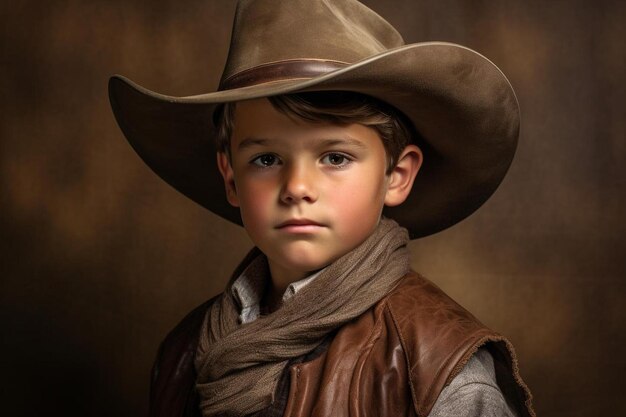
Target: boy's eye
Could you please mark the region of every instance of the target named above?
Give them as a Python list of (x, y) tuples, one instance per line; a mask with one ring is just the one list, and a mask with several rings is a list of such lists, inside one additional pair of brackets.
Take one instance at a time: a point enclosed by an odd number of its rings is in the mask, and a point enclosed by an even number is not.
[(350, 159), (346, 156), (342, 154), (336, 153), (330, 153), (328, 154), (322, 158), (322, 163), (327, 164), (334, 166), (343, 166), (347, 165), (350, 161)]
[(262, 167), (269, 167), (274, 165), (278, 163), (278, 159), (275, 155), (269, 154), (263, 154), (252, 160), (252, 164)]

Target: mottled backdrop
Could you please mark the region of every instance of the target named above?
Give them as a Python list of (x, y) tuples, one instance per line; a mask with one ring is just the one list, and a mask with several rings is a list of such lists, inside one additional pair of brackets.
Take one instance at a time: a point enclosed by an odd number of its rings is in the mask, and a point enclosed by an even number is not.
[[(0, 86), (2, 109), (0, 116), (1, 233), (0, 254), (0, 400), (4, 416), (139, 416), (147, 410), (149, 369), (160, 339), (189, 309), (220, 290), (234, 265), (251, 246), (243, 231), (196, 206), (153, 175), (128, 146), (115, 123), (108, 105), (106, 86), (108, 76), (119, 72), (154, 90), (175, 95), (190, 95), (214, 90), (227, 52), (234, 2), (209, 0), (28, 1), (3, 2), (0, 6)], [(412, 243), (413, 265), (445, 289), (489, 325), (510, 336), (518, 350), (522, 372), (533, 391), (540, 417), (624, 415), (625, 333), (626, 242), (625, 91), (625, 3), (617, 1), (557, 1), (365, 0), (398, 28), (408, 41), (445, 40), (464, 44), (490, 57), (511, 78), (522, 107), (522, 131), (518, 153), (508, 176), (492, 199), (477, 213), (450, 230)]]

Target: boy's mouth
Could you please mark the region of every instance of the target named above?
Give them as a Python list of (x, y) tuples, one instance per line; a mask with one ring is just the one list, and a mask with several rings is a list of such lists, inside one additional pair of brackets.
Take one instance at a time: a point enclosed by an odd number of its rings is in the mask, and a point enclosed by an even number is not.
[(303, 219), (290, 219), (286, 221), (279, 224), (276, 229), (294, 232), (311, 232), (326, 226), (313, 220), (301, 218)]

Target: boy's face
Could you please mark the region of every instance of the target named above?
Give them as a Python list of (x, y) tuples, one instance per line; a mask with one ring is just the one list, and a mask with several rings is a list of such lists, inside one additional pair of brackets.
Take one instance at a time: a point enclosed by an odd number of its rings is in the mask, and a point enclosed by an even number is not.
[(228, 199), (231, 204), (240, 208), (243, 224), (251, 239), (268, 258), (272, 272), (279, 269), (293, 276), (303, 277), (328, 265), (360, 244), (370, 235), (378, 224), (387, 195), (390, 176), (386, 175), (387, 158), (383, 144), (375, 130), (359, 124), (343, 126), (295, 121), (276, 111), (266, 98), (237, 103), (235, 111), (234, 124), (231, 139), (231, 161), (223, 154), (218, 154), (218, 162), (226, 183)]

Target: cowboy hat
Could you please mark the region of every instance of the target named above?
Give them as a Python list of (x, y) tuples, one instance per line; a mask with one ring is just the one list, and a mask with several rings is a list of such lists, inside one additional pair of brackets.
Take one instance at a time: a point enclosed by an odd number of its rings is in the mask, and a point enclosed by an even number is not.
[(406, 45), (398, 32), (379, 15), (355, 0), (240, 0), (237, 7), (228, 57), (218, 91), (186, 97), (167, 96), (146, 89), (121, 76), (112, 76), (109, 82), (110, 102), (118, 124), (134, 149), (154, 172), (179, 191), (216, 214), (241, 225), (239, 210), (227, 203), (223, 182), (216, 166), (214, 137), (216, 133), (212, 115), (217, 106), (224, 103), (276, 95), (312, 91), (350, 91), (369, 95), (388, 103), (406, 115), (425, 142), (424, 161), (410, 195), (401, 206), (385, 208), (384, 214), (408, 229), (412, 238), (428, 235), (449, 227), (471, 214), (491, 196), (508, 170), (515, 151), (519, 129), (519, 106), (513, 90), (504, 74), (488, 59), (469, 48), (445, 42), (426, 42)]

